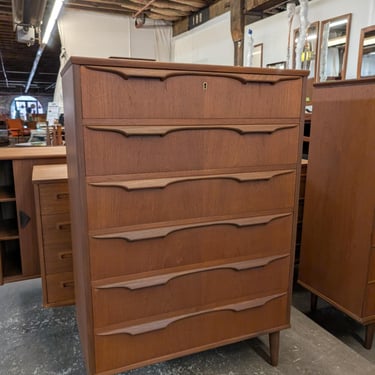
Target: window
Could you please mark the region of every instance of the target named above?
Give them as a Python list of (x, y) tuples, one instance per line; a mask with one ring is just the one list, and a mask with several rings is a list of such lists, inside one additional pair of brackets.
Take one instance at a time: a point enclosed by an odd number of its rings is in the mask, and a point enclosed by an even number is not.
[(31, 96), (20, 96), (15, 98), (11, 104), (10, 112), (11, 114), (11, 118), (20, 118), (24, 120), (28, 120), (28, 116), (35, 114), (43, 114), (43, 108), (40, 102), (35, 98)]

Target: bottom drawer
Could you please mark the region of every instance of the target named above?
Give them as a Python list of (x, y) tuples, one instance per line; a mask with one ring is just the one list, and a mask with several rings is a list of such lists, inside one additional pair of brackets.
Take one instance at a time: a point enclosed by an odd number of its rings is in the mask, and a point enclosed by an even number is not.
[(141, 320), (133, 321), (133, 325), (111, 327), (113, 328), (97, 330), (95, 334), (96, 372), (99, 373), (110, 370), (122, 371), (148, 364), (157, 362), (237, 341), (240, 341), (258, 334), (278, 330), (289, 326), (288, 305), (288, 299), (286, 294), (280, 294), (251, 301), (239, 302), (226, 306), (216, 307), (198, 312), (195, 308), (172, 318), (165, 315), (160, 316), (154, 321)]
[(69, 304), (74, 303), (74, 279), (73, 272), (66, 272), (62, 273), (52, 274), (46, 276), (47, 304), (50, 305), (57, 305)]

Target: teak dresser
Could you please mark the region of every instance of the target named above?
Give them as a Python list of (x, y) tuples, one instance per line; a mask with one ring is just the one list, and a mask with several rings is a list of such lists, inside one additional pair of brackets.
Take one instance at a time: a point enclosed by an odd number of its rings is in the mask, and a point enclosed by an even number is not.
[(375, 329), (375, 121), (375, 79), (365, 79), (317, 84), (314, 89), (314, 107), (312, 119), (311, 139), (306, 187), (299, 275), (299, 283), (312, 292), (312, 308), (316, 308), (317, 296), (322, 298), (366, 327), (365, 347), (371, 348)]
[(270, 337), (271, 361), (275, 366), (278, 358), (279, 330), (289, 327), (292, 270), (295, 240), (302, 136), (305, 72), (149, 62), (129, 60), (94, 59), (73, 57), (62, 71), (69, 184), (71, 199), (73, 254), (78, 325), (88, 370), (92, 374), (111, 374), (268, 333)]

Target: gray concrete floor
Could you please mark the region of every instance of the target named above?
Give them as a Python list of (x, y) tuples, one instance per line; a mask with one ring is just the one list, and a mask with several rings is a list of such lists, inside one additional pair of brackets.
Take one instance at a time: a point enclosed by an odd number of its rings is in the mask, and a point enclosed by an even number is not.
[[(309, 294), (296, 286), (293, 297), (292, 320), (292, 328), (282, 331), (280, 346), (280, 364), (275, 368), (268, 364), (268, 337), (264, 336), (239, 343), (127, 372), (126, 375), (255, 375), (274, 374), (297, 375), (303, 374), (314, 375), (375, 375), (375, 347), (369, 351), (362, 347), (363, 328), (351, 320), (320, 301), (318, 311), (309, 316), (303, 313), (309, 311)], [(0, 375), (85, 375), (73, 307), (53, 308), (46, 309), (41, 306), (41, 284), (39, 279), (9, 284), (0, 287)]]

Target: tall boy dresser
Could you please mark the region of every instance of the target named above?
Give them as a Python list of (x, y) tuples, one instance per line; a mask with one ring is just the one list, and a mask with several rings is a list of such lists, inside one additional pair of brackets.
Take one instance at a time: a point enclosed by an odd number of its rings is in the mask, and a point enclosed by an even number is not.
[(305, 72), (165, 63), (111, 59), (95, 59), (72, 57), (63, 70), (63, 82), (69, 182), (70, 186), (73, 251), (78, 326), (88, 371), (92, 374), (112, 374), (267, 333), (270, 337), (271, 361), (275, 366), (278, 358), (279, 330), (289, 327), (291, 282), (299, 184)]
[(375, 79), (366, 79), (316, 84), (314, 91), (314, 108), (312, 120), (311, 142), (306, 187), (299, 275), (299, 283), (312, 292), (312, 307), (316, 308), (317, 296), (322, 298), (366, 327), (365, 347), (371, 348), (375, 329), (375, 155)]

